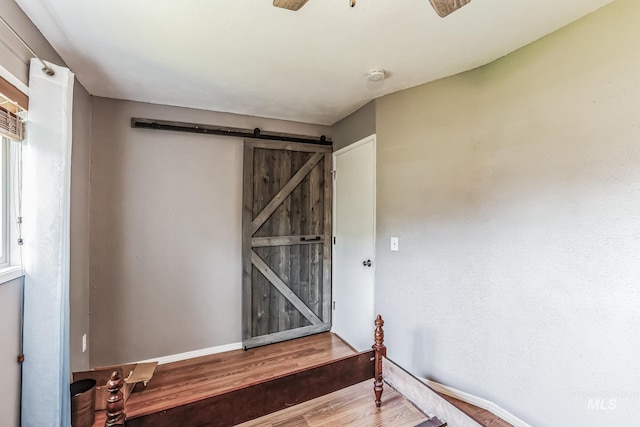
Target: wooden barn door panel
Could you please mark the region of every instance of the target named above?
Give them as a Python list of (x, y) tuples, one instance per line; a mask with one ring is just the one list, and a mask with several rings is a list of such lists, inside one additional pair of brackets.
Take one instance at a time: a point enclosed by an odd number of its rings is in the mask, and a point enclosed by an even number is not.
[(244, 162), (243, 228), (243, 345), (247, 348), (330, 330), (331, 302), (330, 273), (331, 269), (331, 147), (303, 144), (252, 140), (245, 141)]

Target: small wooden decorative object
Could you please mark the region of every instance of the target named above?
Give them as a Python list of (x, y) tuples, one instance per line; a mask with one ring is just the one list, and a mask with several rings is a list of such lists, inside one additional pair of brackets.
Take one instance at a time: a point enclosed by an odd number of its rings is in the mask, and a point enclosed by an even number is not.
[(105, 423), (105, 427), (109, 427), (124, 426), (126, 416), (124, 412), (124, 397), (121, 390), (124, 384), (124, 380), (120, 374), (116, 371), (114, 371), (106, 385), (107, 390), (110, 394), (107, 400), (106, 411), (107, 409), (107, 417)]
[(383, 328), (384, 322), (380, 314), (378, 315), (375, 321), (374, 345), (372, 347), (375, 352), (375, 372), (374, 385), (375, 401), (376, 407), (381, 407), (381, 398), (383, 390), (382, 358), (386, 356), (386, 347), (384, 344), (384, 333)]

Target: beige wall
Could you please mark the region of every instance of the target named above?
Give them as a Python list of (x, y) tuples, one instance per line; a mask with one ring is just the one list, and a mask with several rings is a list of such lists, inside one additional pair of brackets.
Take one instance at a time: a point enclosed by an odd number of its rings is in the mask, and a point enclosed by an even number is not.
[[(379, 99), (376, 103), (378, 156), (376, 310), (386, 316), (386, 335), (390, 357), (418, 374), (495, 402), (532, 424), (560, 426), (635, 425), (640, 417), (640, 378), (635, 367), (640, 357), (640, 336), (636, 331), (640, 316), (640, 38), (640, 1), (620, 0), (537, 42), (485, 67)], [(400, 236), (400, 253), (389, 252), (389, 237)], [(589, 399), (605, 399), (605, 409), (588, 409)], [(617, 399), (611, 410), (609, 399)]]
[[(89, 246), (89, 169), (91, 143), (90, 137), (91, 97), (76, 78), (74, 86), (73, 119), (73, 138), (71, 198), (71, 255), (70, 278), (70, 354), (72, 371), (87, 369), (89, 365), (89, 351), (82, 353), (82, 334), (89, 334), (89, 296), (88, 292)], [(66, 65), (29, 19), (13, 0), (0, 0), (0, 14), (39, 55), (43, 59), (59, 65)], [(28, 85), (29, 62), (31, 55), (4, 26), (0, 24), (0, 65), (19, 80)]]
[(373, 134), (376, 132), (376, 118), (375, 101), (371, 101), (364, 106), (338, 122), (332, 126), (332, 138), (334, 151), (337, 151), (349, 145)]
[(330, 134), (330, 128), (190, 109), (107, 99), (95, 97), (93, 107), (93, 127), (91, 205), (91, 364), (99, 365), (140, 360), (240, 342), (241, 338), (241, 247), (242, 139), (161, 131), (131, 129), (131, 117), (137, 117), (249, 128), (313, 135)]

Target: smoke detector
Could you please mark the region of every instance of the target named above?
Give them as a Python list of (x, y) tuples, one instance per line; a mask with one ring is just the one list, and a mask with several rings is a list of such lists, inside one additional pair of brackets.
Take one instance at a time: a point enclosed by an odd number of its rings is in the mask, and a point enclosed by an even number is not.
[(380, 68), (375, 68), (377, 69), (372, 69), (368, 71), (367, 76), (367, 80), (371, 82), (379, 82), (385, 79), (386, 77), (386, 73), (384, 69)]

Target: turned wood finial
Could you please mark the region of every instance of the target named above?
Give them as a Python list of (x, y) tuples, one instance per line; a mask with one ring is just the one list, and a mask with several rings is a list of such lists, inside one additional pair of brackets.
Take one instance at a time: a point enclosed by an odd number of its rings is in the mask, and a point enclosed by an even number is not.
[(382, 358), (386, 356), (386, 347), (384, 344), (384, 331), (383, 329), (384, 321), (380, 315), (378, 315), (375, 321), (374, 345), (372, 347), (375, 352), (375, 372), (374, 385), (375, 401), (376, 407), (381, 407), (381, 398), (383, 390)]
[(377, 350), (384, 347), (384, 331), (382, 327), (384, 326), (384, 321), (380, 315), (378, 315), (374, 323), (376, 327), (374, 334), (374, 343), (373, 348)]
[(124, 380), (120, 374), (116, 371), (114, 371), (106, 385), (107, 390), (110, 394), (107, 400), (106, 411), (107, 409), (107, 418), (105, 423), (105, 427), (109, 427), (124, 426), (125, 419), (124, 406), (124, 397), (121, 389), (124, 384)]

